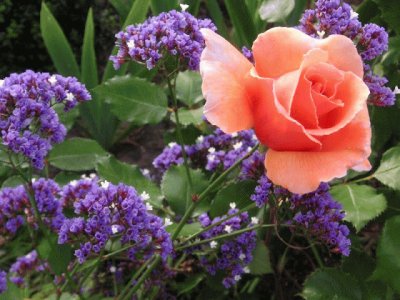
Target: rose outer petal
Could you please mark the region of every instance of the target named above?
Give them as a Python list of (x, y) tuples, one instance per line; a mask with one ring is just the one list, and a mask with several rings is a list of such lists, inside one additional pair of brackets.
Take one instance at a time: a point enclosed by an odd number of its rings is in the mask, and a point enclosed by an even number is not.
[(310, 152), (279, 151), (269, 149), (266, 156), (265, 163), (267, 174), (271, 181), (282, 186), (292, 192), (300, 194), (308, 193), (313, 191), (318, 187), (321, 182), (327, 182), (335, 178), (342, 177), (346, 175), (348, 169), (352, 168), (360, 170), (367, 170), (371, 167), (367, 159), (371, 151), (370, 146), (371, 132), (367, 106), (365, 104), (363, 109), (355, 118), (355, 119), (344, 128), (334, 134), (324, 137), (322, 150), (317, 152), (310, 151)]
[(200, 65), (200, 72), (203, 80), (202, 89), (206, 102), (204, 109), (204, 114), (210, 123), (217, 126), (227, 133), (231, 133), (253, 127), (253, 119), (249, 103), (249, 99), (244, 82), (246, 75), (252, 67), (251, 63), (235, 48), (227, 41), (219, 35), (208, 29), (201, 30), (206, 43), (206, 47), (202, 53)]

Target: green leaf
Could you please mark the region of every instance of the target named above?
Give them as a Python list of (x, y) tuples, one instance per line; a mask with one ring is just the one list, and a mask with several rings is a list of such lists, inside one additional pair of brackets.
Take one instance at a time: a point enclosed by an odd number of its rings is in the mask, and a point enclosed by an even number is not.
[(357, 231), (361, 230), (368, 222), (381, 214), (386, 208), (386, 200), (383, 194), (379, 194), (374, 188), (364, 185), (344, 184), (336, 186), (331, 189), (331, 193), (335, 200), (342, 204), (346, 214), (344, 219), (352, 223), (355, 227)]
[(261, 19), (271, 23), (279, 21), (283, 21), (293, 10), (295, 6), (295, 1), (293, 0), (268, 0), (264, 1), (259, 9), (259, 12)]
[(323, 269), (319, 269), (307, 278), (304, 284), (304, 288), (301, 294), (306, 300), (323, 300), (328, 299), (353, 300), (362, 299), (362, 293), (360, 285), (352, 276), (336, 269), (330, 268)]
[(19, 287), (10, 281), (8, 281), (7, 284), (7, 290), (3, 293), (0, 295), (1, 300), (22, 300), (27, 298), (27, 295), (25, 295), (24, 290), (24, 289)]
[(225, 3), (226, 7), (234, 28), (237, 35), (239, 39), (240, 46), (248, 46), (252, 45), (253, 41), (256, 39), (257, 33), (253, 19), (249, 12), (249, 11), (244, 1), (230, 0), (226, 0)]
[[(200, 223), (196, 222), (194, 223), (184, 225), (182, 229), (178, 235), (178, 237), (187, 237), (197, 233), (198, 232), (202, 230), (202, 227)], [(172, 234), (176, 229), (178, 225), (179, 224), (172, 224), (166, 228), (167, 232), (171, 233)]]
[(134, 0), (110, 0), (111, 5), (115, 8), (120, 16), (122, 21), (124, 21), (128, 15), (130, 9), (132, 5)]
[(255, 249), (253, 252), (253, 260), (249, 265), (250, 270), (251, 274), (256, 275), (261, 275), (271, 273), (273, 273), (272, 266), (271, 268), (270, 261), (270, 257), (268, 248), (267, 248), (263, 242), (264, 241), (257, 241), (257, 244)]
[(180, 72), (177, 77), (176, 82), (176, 95), (178, 99), (187, 105), (190, 106), (204, 99), (203, 96), (201, 87), (202, 81), (200, 74), (198, 72), (188, 71)]
[[(200, 125), (203, 121), (203, 106), (199, 108), (190, 110), (191, 109), (183, 108), (179, 108), (178, 110), (180, 123), (186, 126), (191, 124), (196, 125)], [(175, 114), (171, 114), (171, 121), (176, 122), (175, 118)]]
[(205, 277), (205, 275), (203, 274), (195, 274), (197, 275), (192, 275), (187, 278), (186, 279), (185, 281), (177, 283), (178, 296), (189, 292), (193, 289), (200, 284), (200, 283)]
[(65, 36), (61, 28), (56, 20), (48, 8), (44, 1), (42, 3), (40, 15), (40, 26), (41, 32), (45, 45), (54, 64), (56, 68), (59, 73), (65, 76), (74, 76), (78, 78), (80, 77), (80, 73), (79, 68), (73, 53), (72, 49)]
[(113, 157), (108, 158), (110, 159), (100, 161), (97, 163), (96, 170), (101, 177), (106, 180), (114, 184), (123, 183), (135, 187), (139, 194), (143, 192), (147, 192), (150, 196), (150, 203), (159, 207), (161, 204), (159, 200), (160, 196), (160, 191), (156, 184), (155, 184), (145, 177), (137, 166), (124, 163), (119, 161)]
[(74, 180), (79, 180), (81, 177), (80, 173), (70, 172), (61, 171), (63, 172), (59, 172), (54, 178), (54, 182), (55, 181), (61, 186), (67, 185), (69, 183)]
[(219, 5), (217, 0), (207, 0), (206, 2), (207, 8), (214, 23), (218, 29), (218, 33), (225, 38), (228, 38), (228, 32), (224, 17), (221, 9)]
[(400, 190), (400, 180), (398, 180), (400, 177), (400, 146), (397, 146), (390, 149), (384, 153), (382, 159), (381, 163), (379, 167), (374, 174), (374, 177), (384, 184), (396, 190)]
[(242, 181), (237, 183), (233, 183), (228, 185), (219, 191), (215, 197), (210, 208), (210, 215), (213, 219), (217, 216), (221, 216), (226, 214), (229, 209), (231, 203), (235, 203), (237, 208), (241, 209), (253, 203), (250, 199), (251, 193), (252, 195), (257, 184), (253, 181), (248, 180), (246, 181)]
[[(203, 173), (199, 170), (189, 170), (191, 178), (193, 185), (193, 191), (190, 190), (190, 186), (187, 177), (186, 171), (184, 166), (172, 166), (164, 175), (161, 184), (161, 189), (163, 194), (166, 198), (173, 211), (180, 215), (183, 215), (190, 204), (192, 194), (198, 194), (204, 190), (208, 186), (208, 181)], [(197, 208), (196, 212), (200, 213), (205, 210), (208, 205), (207, 201), (202, 201)]]
[(378, 4), (380, 10), (381, 10), (382, 14), (382, 18), (388, 23), (389, 27), (393, 29), (397, 34), (400, 34), (400, 21), (399, 14), (398, 14), (400, 10), (400, 2), (397, 0), (374, 0), (375, 3)]
[(25, 183), (23, 179), (18, 175), (14, 175), (6, 179), (2, 184), (2, 188), (7, 187), (15, 187), (21, 185), (23, 185)]
[(94, 87), (98, 84), (98, 76), (96, 58), (94, 43), (94, 28), (93, 13), (91, 8), (90, 8), (87, 16), (84, 34), (82, 50), (81, 65), (81, 70), (82, 74), (81, 78), (82, 82), (86, 85), (86, 87), (90, 89)]
[(106, 158), (108, 154), (96, 141), (88, 139), (80, 138), (72, 138), (67, 140), (61, 144), (55, 146), (50, 153), (49, 158), (50, 164), (62, 170), (73, 171), (80, 171), (91, 170), (95, 168), (97, 162), (102, 159)]
[(377, 252), (377, 266), (375, 271), (371, 279), (378, 279), (382, 280), (391, 286), (395, 290), (400, 294), (400, 258), (399, 254), (400, 244), (400, 216), (396, 216), (387, 220), (383, 229), (380, 239), (378, 243)]
[(151, 0), (151, 9), (154, 15), (157, 15), (161, 13), (162, 12), (167, 12), (174, 9), (179, 10), (179, 1), (177, 0), (167, 0), (169, 1), (161, 0)]
[[(130, 9), (129, 13), (124, 22), (122, 29), (125, 29), (128, 25), (140, 23), (144, 21), (146, 17), (149, 8), (150, 0), (135, 0), (132, 5)], [(127, 63), (122, 66), (119, 70), (115, 70), (111, 61), (108, 61), (103, 75), (102, 81), (104, 82), (109, 79), (117, 75), (123, 75), (127, 72), (128, 65)], [(117, 51), (117, 47), (114, 47), (112, 51), (112, 55), (116, 55)]]
[(77, 117), (79, 116), (79, 111), (77, 107), (76, 107), (71, 110), (67, 112), (64, 111), (64, 105), (60, 103), (58, 103), (53, 106), (54, 109), (57, 113), (61, 122), (66, 128), (68, 130), (70, 130), (73, 126)]
[(139, 125), (159, 123), (165, 116), (167, 112), (167, 97), (162, 88), (145, 80), (128, 76), (124, 76), (122, 77), (115, 77), (94, 89), (96, 94), (101, 94), (111, 106), (112, 111), (120, 120), (132, 122)]
[(361, 282), (364, 282), (373, 272), (375, 268), (375, 262), (373, 258), (364, 252), (353, 248), (351, 250), (350, 256), (346, 257), (343, 257), (342, 270), (357, 279)]
[(72, 258), (72, 249), (69, 245), (65, 244), (62, 245), (58, 244), (56, 235), (51, 235), (43, 238), (39, 245), (37, 249), (41, 258), (47, 261), (50, 265), (51, 269), (56, 275), (60, 275), (66, 271), (69, 264)]

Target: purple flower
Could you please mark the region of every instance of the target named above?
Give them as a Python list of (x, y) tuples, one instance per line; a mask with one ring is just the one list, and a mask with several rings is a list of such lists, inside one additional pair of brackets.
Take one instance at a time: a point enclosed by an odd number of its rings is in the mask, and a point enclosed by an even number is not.
[(368, 101), (370, 103), (377, 106), (391, 106), (395, 104), (396, 98), (394, 92), (390, 88), (385, 86), (388, 81), (385, 77), (381, 77), (373, 74), (373, 73), (368, 65), (364, 65), (365, 73), (364, 80), (370, 90), (370, 95)]
[(40, 169), (44, 168), (44, 159), (54, 144), (62, 142), (66, 134), (66, 129), (60, 122), (58, 116), (53, 107), (54, 104), (59, 103), (63, 104), (65, 111), (69, 111), (79, 102), (87, 101), (91, 98), (86, 88), (73, 77), (65, 77), (58, 75), (51, 75), (47, 73), (37, 73), (29, 70), (19, 74), (14, 73), (0, 81), (0, 126), (2, 143), (15, 153), (19, 153), (27, 157), (35, 168)]
[(109, 58), (114, 62), (114, 67), (117, 69), (126, 61), (130, 59), (145, 64), (150, 71), (164, 56), (167, 53), (174, 56), (178, 56), (180, 60), (188, 65), (189, 69), (196, 70), (199, 68), (200, 55), (206, 44), (199, 29), (208, 28), (215, 31), (216, 27), (209, 19), (199, 20), (186, 11), (178, 12), (173, 10), (148, 19), (143, 24), (131, 25), (124, 30), (116, 34), (116, 44), (119, 49), (117, 55)]
[(362, 29), (362, 33), (359, 41), (359, 45), (361, 45), (363, 49), (360, 54), (364, 61), (368, 61), (374, 59), (380, 55), (388, 49), (388, 35), (384, 28), (372, 23), (370, 24), (366, 24)]
[(5, 271), (1, 270), (0, 271), (0, 294), (6, 291), (7, 289), (7, 273)]
[(316, 191), (305, 195), (298, 195), (294, 194), (288, 199), (291, 205), (290, 208), (295, 214), (293, 218), (289, 223), (305, 229), (307, 234), (319, 240), (325, 244), (335, 253), (340, 253), (346, 256), (350, 255), (350, 247), (351, 243), (348, 237), (349, 233), (349, 230), (347, 226), (341, 223), (345, 215), (341, 204), (335, 201), (329, 193), (329, 184), (322, 183)]
[[(148, 206), (134, 188), (123, 184), (115, 185), (106, 182), (99, 185), (93, 178), (92, 183), (82, 180), (64, 188), (63, 197), (70, 194), (72, 188), (74, 197), (80, 194), (80, 198), (75, 198), (73, 203), (74, 211), (77, 217), (65, 219), (58, 233), (58, 243), (63, 244), (68, 243), (78, 246), (74, 254), (81, 264), (91, 255), (96, 255), (103, 250), (107, 242), (118, 234), (121, 244), (125, 246), (129, 244), (131, 246), (126, 253), (129, 259), (135, 260), (139, 254), (140, 258), (147, 259), (156, 253), (160, 254), (164, 261), (173, 251), (172, 242), (170, 236), (166, 231), (162, 219), (148, 212)], [(79, 188), (84, 189), (79, 192)]]
[(242, 53), (250, 62), (254, 64), (254, 59), (253, 54), (251, 50), (244, 46), (242, 48)]
[[(201, 265), (212, 275), (215, 275), (218, 270), (224, 271), (225, 275), (222, 283), (227, 288), (236, 284), (241, 278), (242, 274), (249, 272), (248, 265), (253, 259), (252, 253), (256, 245), (256, 231), (247, 231), (229, 240), (217, 241), (212, 241), (208, 244), (204, 244), (198, 249), (202, 252), (216, 249), (217, 253), (216, 257), (212, 255), (202, 256), (200, 260)], [(253, 219), (251, 221), (246, 211), (216, 226), (200, 235), (200, 239), (210, 239), (226, 233), (231, 233), (244, 228), (254, 226)], [(206, 213), (199, 216), (199, 221), (203, 228), (207, 227), (220, 221), (225, 218), (238, 212), (237, 208), (231, 208), (226, 216), (217, 217), (212, 220)], [(194, 248), (192, 251), (198, 250)]]
[(19, 257), (15, 263), (11, 265), (9, 272), (10, 274), (10, 281), (19, 286), (23, 286), (25, 282), (24, 278), (34, 271), (40, 272), (46, 269), (47, 265), (41, 262), (37, 254), (36, 249), (24, 256)]
[(268, 179), (266, 175), (264, 175), (259, 178), (258, 183), (253, 194), (251, 195), (250, 199), (255, 202), (258, 207), (260, 208), (266, 204), (268, 200), (268, 196), (270, 195), (272, 188), (272, 184), (270, 180)]

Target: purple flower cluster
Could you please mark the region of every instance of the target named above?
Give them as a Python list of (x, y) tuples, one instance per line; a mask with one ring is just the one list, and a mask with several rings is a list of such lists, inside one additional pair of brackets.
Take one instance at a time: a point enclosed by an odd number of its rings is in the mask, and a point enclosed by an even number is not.
[[(234, 285), (240, 280), (242, 275), (249, 272), (248, 264), (253, 260), (252, 253), (256, 245), (256, 231), (249, 231), (241, 234), (232, 239), (226, 240), (219, 245), (219, 241), (212, 241), (200, 250), (214, 249), (218, 250), (216, 258), (210, 255), (202, 257), (200, 261), (202, 266), (211, 274), (215, 275), (218, 270), (223, 270), (226, 274), (223, 280), (223, 285), (228, 288)], [(200, 235), (200, 239), (211, 239), (220, 235), (234, 232), (240, 229), (255, 226), (259, 221), (255, 218), (250, 219), (246, 211), (214, 227)], [(199, 221), (204, 228), (216, 223), (229, 216), (237, 213), (238, 210), (233, 204), (227, 215), (221, 217), (217, 217), (212, 220), (206, 213), (199, 216)]]
[[(24, 186), (19, 186), (14, 188), (4, 188), (0, 190), (0, 236), (4, 239), (12, 238), (20, 227), (27, 222), (29, 226), (33, 227), (34, 229), (38, 229), (38, 223), (36, 219)], [(59, 187), (53, 180), (39, 179), (32, 184), (32, 188), (34, 193), (39, 212), (45, 224), (55, 231), (59, 229), (64, 218), (61, 205), (57, 197), (60, 191)]]
[[(350, 5), (340, 0), (318, 0), (315, 4), (315, 9), (305, 11), (298, 27), (302, 31), (314, 37), (319, 36), (335, 34), (345, 35), (354, 41), (364, 62), (370, 61), (379, 56), (388, 49), (388, 35), (384, 28), (372, 23), (363, 26), (358, 19), (358, 15), (352, 9)], [(365, 71), (364, 79), (371, 91), (369, 103), (380, 106), (389, 106), (394, 104), (395, 100), (395, 95), (390, 89), (384, 86), (387, 82), (386, 78), (377, 76), (372, 73), (368, 65), (365, 65)]]
[[(184, 148), (192, 166), (196, 168), (201, 167), (209, 171), (224, 170), (229, 168), (239, 159), (247, 154), (257, 143), (257, 139), (252, 130), (247, 130), (232, 134), (225, 134), (221, 129), (216, 129), (213, 134), (205, 136), (199, 136), (195, 145), (186, 145)], [(153, 162), (153, 166), (162, 173), (174, 165), (179, 165), (183, 163), (182, 153), (180, 145), (171, 142)], [(264, 168), (258, 169), (258, 163), (263, 159), (261, 154), (257, 151), (243, 162), (242, 175), (243, 179), (255, 178), (254, 175), (259, 173)]]
[(82, 187), (85, 189), (81, 195), (82, 197), (75, 200), (73, 204), (75, 213), (79, 216), (69, 219), (65, 219), (59, 231), (59, 237), (58, 242), (61, 244), (69, 243), (79, 245), (79, 249), (75, 250), (75, 255), (80, 263), (83, 263), (89, 255), (100, 252), (109, 240), (118, 238), (122, 245), (131, 245), (126, 255), (133, 261), (137, 255), (144, 259), (151, 257), (154, 253), (159, 253), (164, 260), (172, 253), (173, 249), (172, 242), (170, 236), (166, 231), (162, 219), (149, 213), (151, 206), (144, 202), (147, 195), (138, 195), (135, 189), (124, 184), (114, 185), (104, 181), (100, 186), (98, 184), (90, 185), (90, 189), (87, 189), (88, 186), (81, 183), (71, 183), (63, 191), (75, 189), (75, 193), (79, 193), (75, 188)]
[(41, 262), (37, 254), (36, 249), (24, 256), (19, 257), (15, 263), (11, 265), (9, 272), (10, 274), (10, 281), (19, 286), (23, 286), (25, 282), (24, 278), (34, 271), (40, 272), (46, 270), (46, 265)]
[(74, 207), (74, 203), (80, 199), (84, 199), (89, 192), (94, 189), (98, 186), (98, 179), (95, 174), (91, 174), (90, 177), (82, 176), (82, 179), (78, 180), (74, 180), (69, 183), (62, 188), (60, 200), (63, 208), (70, 208)]
[(257, 182), (258, 184), (255, 189), (254, 193), (250, 196), (250, 199), (256, 203), (257, 207), (261, 208), (263, 206), (267, 203), (268, 200), (268, 196), (271, 194), (272, 190), (272, 182), (268, 179), (266, 175), (262, 175)]
[(341, 204), (335, 201), (329, 193), (329, 185), (323, 182), (316, 191), (305, 195), (298, 195), (294, 194), (290, 196), (289, 200), (290, 204), (290, 209), (294, 211), (295, 214), (293, 218), (289, 223), (298, 226), (300, 226), (305, 229), (307, 234), (319, 240), (328, 246), (332, 252), (341, 254), (347, 256), (350, 254), (350, 247), (351, 243), (348, 237), (349, 233), (349, 230), (347, 226), (341, 223), (345, 215)]
[(249, 49), (245, 46), (243, 46), (242, 49), (242, 53), (250, 62), (254, 64), (254, 59), (253, 55), (252, 50)]
[(29, 70), (19, 74), (12, 74), (0, 81), (0, 126), (2, 143), (9, 148), (13, 152), (22, 154), (27, 157), (35, 168), (40, 169), (44, 168), (44, 159), (52, 147), (52, 144), (59, 143), (64, 140), (66, 133), (66, 129), (60, 122), (58, 116), (53, 107), (54, 103), (63, 103), (65, 112), (72, 109), (77, 103), (90, 100), (90, 95), (84, 86), (73, 77), (65, 77), (58, 75), (51, 75), (47, 73), (37, 73)]
[(6, 291), (7, 289), (7, 273), (5, 271), (1, 270), (0, 271), (0, 294)]
[(114, 66), (117, 70), (123, 63), (129, 59), (146, 64), (149, 70), (153, 68), (167, 52), (171, 55), (178, 56), (181, 61), (187, 63), (189, 69), (196, 70), (199, 68), (200, 55), (206, 44), (199, 29), (206, 28), (216, 31), (216, 26), (208, 19), (200, 20), (196, 18), (189, 13), (184, 11), (180, 12), (173, 10), (150, 18), (141, 24), (128, 26), (125, 31), (122, 31), (116, 34), (116, 44), (119, 49), (116, 56), (111, 56), (110, 60), (114, 62)]

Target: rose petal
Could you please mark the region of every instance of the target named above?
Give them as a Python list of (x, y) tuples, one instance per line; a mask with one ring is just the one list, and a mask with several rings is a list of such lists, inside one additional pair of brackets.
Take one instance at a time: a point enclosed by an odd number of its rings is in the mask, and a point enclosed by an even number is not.
[(343, 107), (335, 109), (328, 113), (321, 116), (320, 115), (319, 122), (321, 129), (311, 129), (307, 130), (307, 133), (318, 136), (328, 135), (338, 131), (349, 123), (361, 111), (365, 104), (369, 94), (369, 90), (364, 81), (349, 71), (344, 74), (343, 81), (337, 85), (337, 90), (335, 96), (335, 98), (343, 102)]
[(256, 70), (260, 77), (266, 77), (275, 78), (298, 69), (303, 61), (303, 57), (308, 51), (316, 46), (318, 40), (317, 40), (294, 28), (275, 27), (259, 35), (255, 41), (252, 47)]
[(265, 163), (267, 171), (267, 175), (273, 183), (284, 187), (294, 193), (302, 194), (312, 192), (319, 186), (320, 182), (328, 182), (334, 178), (346, 176), (347, 169), (363, 167), (365, 171), (370, 166), (367, 159), (371, 151), (370, 146), (371, 132), (367, 108), (365, 104), (363, 109), (350, 124), (338, 132), (324, 138), (323, 142), (323, 149), (319, 152), (282, 152), (269, 149), (266, 156)]
[(321, 145), (319, 141), (307, 133), (302, 125), (291, 117), (285, 108), (281, 105), (276, 96), (273, 85), (273, 80), (268, 78), (262, 78), (258, 76), (254, 68), (250, 72), (247, 83), (249, 92), (251, 96), (251, 103), (253, 110), (255, 131), (257, 136), (262, 143), (273, 149), (278, 150), (296, 151), (315, 150), (320, 149)]
[(227, 41), (219, 35), (208, 29), (202, 29), (201, 31), (205, 39), (206, 45), (201, 57), (200, 70), (203, 80), (202, 89), (206, 102), (204, 109), (204, 113), (209, 122), (221, 128), (224, 132), (231, 133), (241, 130), (248, 129), (253, 126), (253, 120), (247, 94), (245, 85), (243, 83), (246, 75), (252, 67), (251, 63), (235, 48)]

